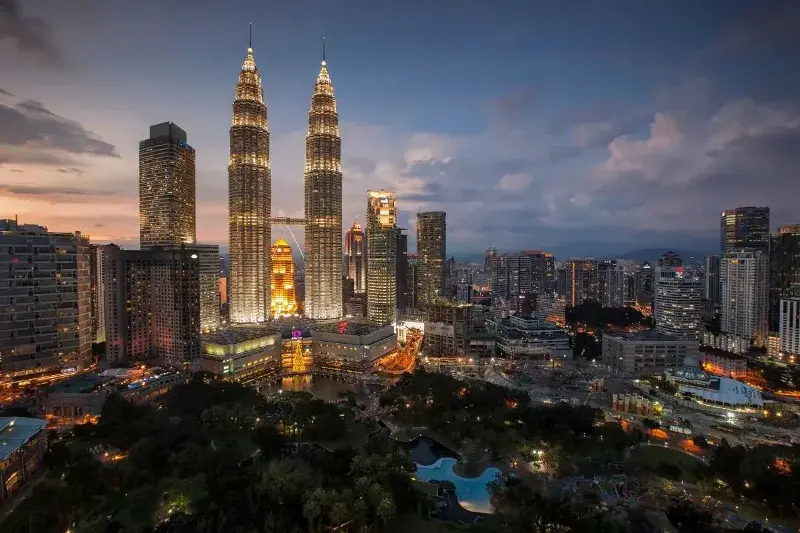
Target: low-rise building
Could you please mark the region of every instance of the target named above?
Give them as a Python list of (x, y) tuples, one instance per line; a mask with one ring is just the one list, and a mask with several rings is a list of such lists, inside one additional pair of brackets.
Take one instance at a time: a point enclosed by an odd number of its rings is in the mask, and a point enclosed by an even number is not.
[(201, 334), (202, 366), (204, 370), (236, 382), (247, 383), (277, 376), (281, 369), (282, 351), (282, 335), (280, 330), (261, 326), (246, 326), (231, 326), (209, 333)]
[(699, 350), (697, 341), (651, 330), (647, 330), (628, 334), (606, 333), (602, 340), (602, 362), (617, 375), (633, 375), (662, 372), (679, 367), (687, 356), (697, 357)]
[(747, 360), (743, 357), (737, 354), (720, 350), (713, 349), (699, 353), (699, 360), (702, 368), (709, 373), (721, 376), (730, 377), (736, 379), (743, 379), (747, 377), (748, 369)]
[(563, 358), (571, 353), (568, 333), (565, 329), (545, 320), (540, 315), (532, 314), (527, 316), (512, 316), (497, 321), (497, 356), (513, 359), (518, 358), (525, 358), (531, 360), (539, 360), (544, 362), (556, 358)]
[(17, 493), (32, 476), (38, 468), (47, 446), (47, 442), (45, 429), (47, 422), (41, 419), (20, 417), (0, 417), (0, 502), (4, 501)]
[(369, 323), (342, 322), (327, 324), (317, 324), (311, 331), (314, 371), (321, 373), (348, 374), (362, 374), (368, 370), (376, 360), (383, 357), (397, 349), (397, 338), (394, 330), (394, 326), (390, 324), (381, 326)]

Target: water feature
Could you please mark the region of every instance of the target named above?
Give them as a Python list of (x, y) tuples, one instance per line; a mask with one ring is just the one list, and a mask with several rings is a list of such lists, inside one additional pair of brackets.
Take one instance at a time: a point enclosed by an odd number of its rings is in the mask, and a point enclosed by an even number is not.
[(478, 513), (492, 513), (488, 488), (488, 484), (500, 474), (500, 470), (494, 467), (487, 468), (480, 476), (473, 478), (461, 477), (453, 472), (453, 467), (457, 460), (448, 456), (437, 459), (433, 464), (425, 465), (416, 463), (416, 474), (418, 479), (425, 481), (448, 481), (453, 483), (459, 504), (465, 509)]
[(435, 463), (439, 459), (443, 457), (458, 458), (458, 454), (449, 448), (443, 445), (437, 441), (427, 436), (423, 436), (413, 440), (409, 451), (411, 459), (417, 464), (428, 465)]
[(281, 390), (286, 391), (308, 392), (321, 399), (328, 401), (337, 401), (339, 393), (348, 390), (358, 390), (358, 385), (343, 380), (325, 376), (317, 376), (306, 375), (302, 376), (294, 376), (262, 384), (259, 390), (267, 396), (277, 393)]

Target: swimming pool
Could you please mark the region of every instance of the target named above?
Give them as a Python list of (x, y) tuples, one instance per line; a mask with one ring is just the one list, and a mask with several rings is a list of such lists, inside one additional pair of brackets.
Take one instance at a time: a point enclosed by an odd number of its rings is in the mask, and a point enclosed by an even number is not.
[(481, 513), (491, 513), (490, 497), (487, 485), (500, 474), (500, 470), (493, 467), (487, 468), (480, 476), (473, 478), (466, 478), (456, 475), (453, 471), (453, 466), (456, 462), (454, 458), (443, 457), (428, 465), (422, 465), (415, 462), (417, 478), (423, 481), (451, 481), (455, 486), (456, 496), (461, 506), (470, 511)]

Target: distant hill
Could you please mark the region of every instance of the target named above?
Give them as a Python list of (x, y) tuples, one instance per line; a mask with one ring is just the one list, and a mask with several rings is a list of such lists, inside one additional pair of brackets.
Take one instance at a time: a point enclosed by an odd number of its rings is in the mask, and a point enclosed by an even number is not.
[(671, 249), (663, 248), (648, 248), (629, 251), (625, 253), (607, 257), (617, 259), (626, 259), (638, 261), (651, 261), (658, 260), (666, 251), (672, 251), (679, 255), (684, 261), (690, 258), (699, 259), (703, 258), (718, 252), (710, 251), (692, 250), (676, 248)]

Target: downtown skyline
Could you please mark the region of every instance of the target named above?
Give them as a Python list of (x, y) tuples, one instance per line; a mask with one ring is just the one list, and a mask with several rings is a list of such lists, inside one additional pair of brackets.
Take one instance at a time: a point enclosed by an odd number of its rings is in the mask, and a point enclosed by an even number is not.
[[(273, 185), (272, 216), (303, 217), (303, 155), (310, 78), (318, 73), (322, 35), (328, 38), (328, 60), (336, 74), (338, 107), (342, 117), (343, 226), (362, 219), (365, 190), (385, 188), (397, 191), (400, 227), (413, 229), (417, 211), (448, 211), (448, 254), (478, 253), (490, 244), (502, 249), (555, 248), (558, 255), (595, 255), (588, 243), (616, 252), (662, 246), (715, 250), (719, 211), (736, 205), (770, 205), (774, 227), (792, 221), (799, 161), (794, 148), (800, 140), (800, 113), (792, 93), (798, 69), (779, 69), (763, 58), (788, 52), (798, 39), (792, 31), (800, 10), (779, 1), (753, 19), (749, 2), (715, 4), (702, 11), (682, 39), (656, 27), (660, 18), (676, 21), (691, 14), (688, 2), (646, 11), (629, 4), (629, 20), (614, 23), (614, 11), (559, 15), (540, 5), (512, 1), (501, 13), (488, 7), (455, 13), (451, 27), (445, 28), (446, 8), (431, 8), (431, 20), (415, 20), (412, 1), (402, 6), (379, 2), (373, 14), (350, 13), (359, 2), (346, 2), (339, 12), (320, 4), (320, 14), (296, 31), (287, 31), (302, 15), (286, 2), (255, 9), (255, 2), (235, 2), (232, 9), (195, 8), (170, 24), (170, 31), (139, 47), (130, 47), (134, 35), (161, 13), (151, 1), (136, 7), (103, 7), (104, 25), (91, 27), (93, 0), (80, 0), (74, 13), (63, 13), (55, 2), (41, 0), (1, 13), (0, 66), (16, 74), (0, 83), (0, 193), (4, 216), (46, 224), (54, 231), (83, 231), (99, 242), (135, 245), (138, 230), (136, 146), (150, 125), (172, 120), (186, 130), (197, 153), (197, 241), (227, 245), (227, 144), (232, 86), (247, 39), (247, 23), (252, 21), (270, 119)], [(592, 16), (599, 17), (604, 30), (580, 37)], [(54, 25), (59, 15), (76, 29)], [(490, 30), (478, 36), (483, 17)], [(122, 17), (130, 22), (124, 27), (113, 27)], [(179, 16), (181, 3), (167, 11)], [(284, 231), (275, 227), (272, 242)]]

